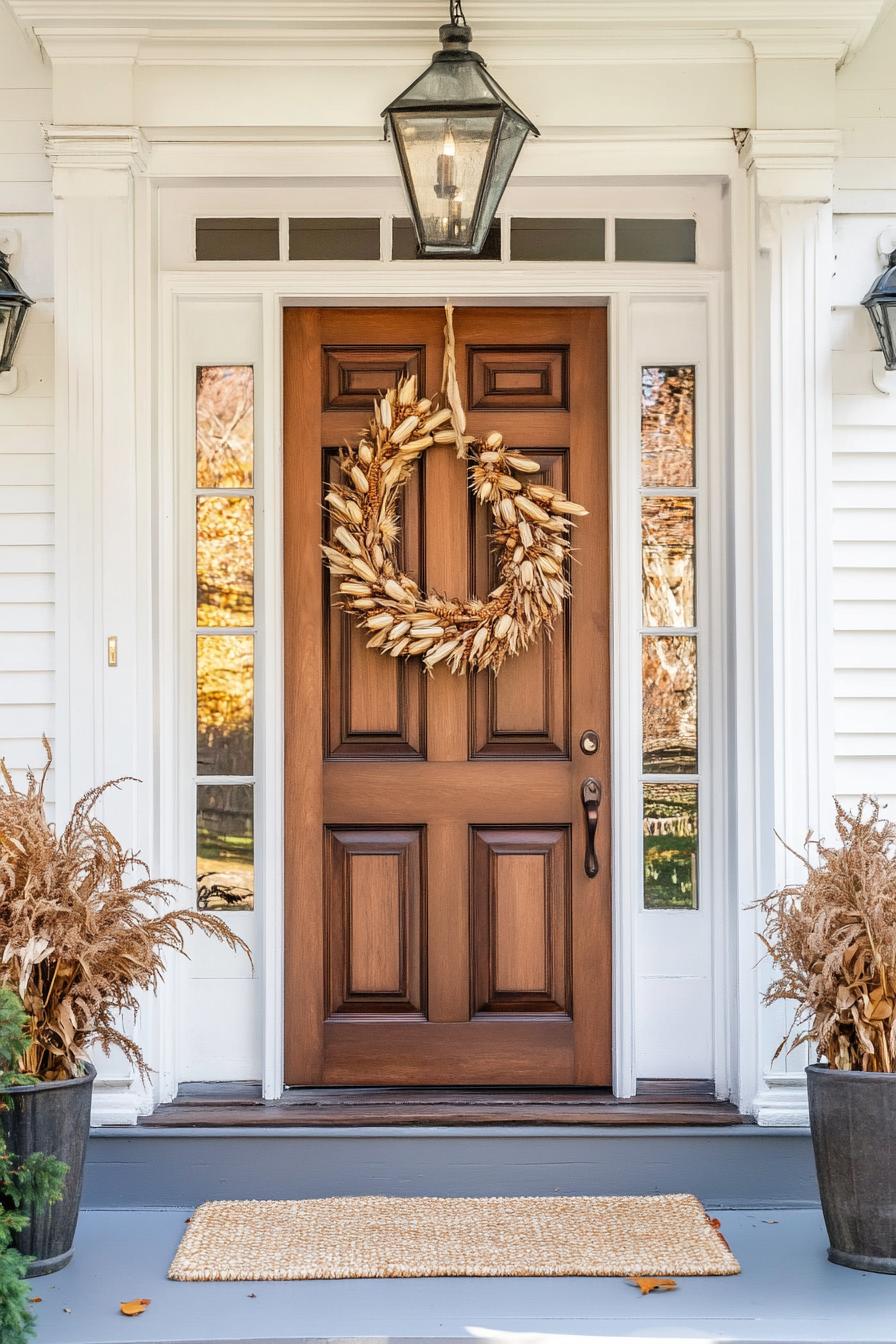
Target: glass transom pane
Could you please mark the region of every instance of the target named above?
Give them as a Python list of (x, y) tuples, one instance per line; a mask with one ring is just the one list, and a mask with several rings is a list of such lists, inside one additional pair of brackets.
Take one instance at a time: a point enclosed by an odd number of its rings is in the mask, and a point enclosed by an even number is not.
[(692, 219), (627, 219), (617, 218), (615, 222), (615, 257), (617, 261), (626, 262), (694, 263), (696, 259), (696, 221)]
[(204, 218), (196, 220), (195, 235), (196, 261), (279, 261), (279, 220), (275, 218)]

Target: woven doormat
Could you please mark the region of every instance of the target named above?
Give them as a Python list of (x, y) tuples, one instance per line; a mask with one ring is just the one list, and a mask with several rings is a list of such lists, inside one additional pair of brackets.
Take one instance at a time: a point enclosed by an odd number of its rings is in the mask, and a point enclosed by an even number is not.
[(528, 1276), (684, 1276), (737, 1274), (741, 1268), (698, 1200), (690, 1194), (646, 1197), (403, 1198), (354, 1197), (293, 1201), (225, 1201), (202, 1204), (192, 1217), (169, 1270), (169, 1278), (182, 1281), (228, 1281), (385, 1278)]

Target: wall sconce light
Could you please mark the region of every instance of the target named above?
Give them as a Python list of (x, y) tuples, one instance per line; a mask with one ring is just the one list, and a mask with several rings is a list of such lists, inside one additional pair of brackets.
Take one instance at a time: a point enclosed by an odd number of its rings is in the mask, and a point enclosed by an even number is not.
[(889, 230), (881, 234), (878, 240), (878, 251), (885, 263), (885, 269), (877, 278), (862, 301), (862, 305), (869, 314), (880, 349), (873, 355), (872, 378), (877, 389), (891, 395), (896, 389), (896, 330), (896, 232)]
[(16, 348), (26, 313), (33, 303), (13, 278), (9, 270), (9, 257), (18, 249), (18, 234), (0, 235), (0, 394), (8, 395), (15, 391), (18, 384), (17, 372), (13, 363)]

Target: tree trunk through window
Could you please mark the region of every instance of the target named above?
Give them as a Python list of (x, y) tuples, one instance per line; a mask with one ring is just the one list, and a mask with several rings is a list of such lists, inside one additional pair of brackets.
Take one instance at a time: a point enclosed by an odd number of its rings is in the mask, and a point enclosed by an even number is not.
[[(440, 308), (292, 310), (285, 314), (285, 430), (284, 441), (285, 639), (286, 1081), (294, 1085), (607, 1085), (611, 1078), (609, 615), (605, 311), (592, 308), (460, 308), (455, 313), (458, 371), (471, 433), (500, 430), (508, 443), (541, 463), (541, 480), (561, 487), (590, 510), (574, 533), (573, 597), (552, 635), (492, 672), (464, 678), (365, 649), (366, 636), (331, 604), (332, 584), (320, 561), (322, 483), (336, 472), (336, 448), (362, 431), (376, 393), (414, 372), (427, 396), (439, 391), (444, 314)], [(451, 445), (428, 449), (402, 500), (401, 564), (424, 588), (463, 598), (493, 587), (488, 508), (477, 505)], [(598, 876), (585, 875), (586, 819), (580, 789), (590, 775), (602, 785), (596, 841)], [(597, 734), (600, 749), (588, 756), (579, 743), (587, 729)]]

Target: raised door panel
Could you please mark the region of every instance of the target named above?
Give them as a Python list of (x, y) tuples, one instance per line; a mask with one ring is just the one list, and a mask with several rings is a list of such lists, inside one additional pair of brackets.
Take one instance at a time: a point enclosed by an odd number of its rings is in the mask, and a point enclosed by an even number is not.
[(398, 346), (353, 344), (344, 346), (325, 346), (321, 349), (323, 393), (323, 411), (362, 411), (369, 414), (374, 398), (406, 376), (417, 375), (419, 387), (425, 386), (425, 347), (421, 345)]
[(568, 410), (568, 350), (566, 346), (548, 347), (507, 345), (498, 347), (471, 346), (469, 350), (468, 377), (468, 407), (470, 411), (492, 410), (497, 412), (522, 409), (541, 410)]
[(567, 827), (496, 828), (482, 827), (472, 830), (471, 882), (475, 1000), (476, 1013), (568, 1014), (570, 1010), (570, 972), (569, 832)]
[[(556, 621), (551, 633), (542, 635), (524, 655), (506, 660), (498, 677), (490, 673), (475, 674), (470, 680), (471, 756), (495, 759), (567, 759), (570, 751), (569, 709), (570, 695), (568, 606)], [(477, 593), (485, 593), (497, 583), (496, 558), (489, 540), (489, 518), (485, 509), (471, 505), (471, 545)], [(543, 469), (529, 478), (568, 491), (568, 453), (565, 449), (540, 450), (525, 446), (519, 450), (540, 463)], [(583, 577), (574, 571), (573, 581)]]
[[(324, 687), (327, 731), (327, 755), (334, 759), (419, 759), (425, 754), (426, 681), (419, 660), (388, 659), (366, 648), (367, 637), (354, 619), (333, 604), (339, 581), (325, 569), (325, 603), (324, 632), (328, 671)], [(424, 471), (420, 469), (404, 489), (400, 503), (400, 565), (416, 578), (423, 570), (423, 532), (421, 527)], [(337, 449), (327, 450), (326, 478), (332, 482), (340, 478)]]
[(420, 829), (372, 830), (328, 827), (326, 838), (325, 884), (327, 911), (325, 938), (327, 946), (329, 1016), (352, 1014), (421, 1015), (424, 1011), (425, 957), (423, 949), (423, 844)]

